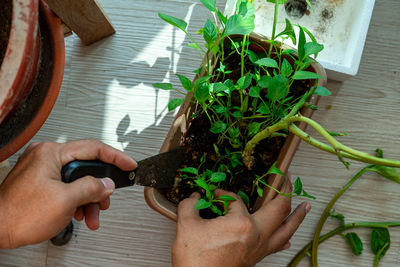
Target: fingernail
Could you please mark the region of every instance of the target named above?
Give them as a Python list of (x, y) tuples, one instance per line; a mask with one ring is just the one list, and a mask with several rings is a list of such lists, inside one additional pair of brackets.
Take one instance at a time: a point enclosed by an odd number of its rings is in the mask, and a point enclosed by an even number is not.
[(101, 181), (106, 189), (110, 190), (114, 190), (115, 189), (115, 185), (113, 181), (114, 180), (112, 180), (109, 178), (105, 178), (101, 179)]
[(306, 213), (308, 213), (310, 211), (311, 207), (311, 205), (307, 202), (305, 202), (305, 207), (304, 208)]
[(198, 193), (197, 192), (193, 192), (190, 196), (190, 198), (192, 198), (196, 197)]

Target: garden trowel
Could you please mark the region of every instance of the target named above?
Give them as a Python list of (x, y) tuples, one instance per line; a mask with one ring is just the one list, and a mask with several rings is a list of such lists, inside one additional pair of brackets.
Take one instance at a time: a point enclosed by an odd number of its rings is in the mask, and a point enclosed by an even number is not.
[(114, 165), (97, 160), (89, 161), (81, 161), (77, 160), (69, 163), (63, 167), (61, 173), (63, 182), (69, 183), (85, 176), (92, 176), (98, 178), (103, 178), (107, 177), (113, 180), (116, 188), (131, 186), (135, 184), (143, 186), (148, 186), (156, 188), (167, 188), (172, 187), (177, 171), (181, 166), (184, 156), (184, 148), (182, 147), (176, 149), (147, 158), (138, 162), (138, 167), (134, 170), (124, 171)]

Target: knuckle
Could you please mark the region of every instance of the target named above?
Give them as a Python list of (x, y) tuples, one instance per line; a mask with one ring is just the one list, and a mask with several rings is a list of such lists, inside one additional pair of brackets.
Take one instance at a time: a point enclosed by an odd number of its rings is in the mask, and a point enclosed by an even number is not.
[(281, 215), (286, 217), (287, 216), (290, 214), (291, 210), (291, 203), (286, 200), (282, 200), (281, 202), (280, 200), (278, 204), (273, 206), (273, 214)]
[(236, 231), (240, 233), (247, 234), (254, 231), (254, 224), (252, 219), (248, 216), (240, 216), (237, 218), (236, 227)]
[(87, 177), (87, 189), (89, 193), (93, 195), (100, 194), (102, 191), (100, 185), (99, 187), (99, 182), (101, 182), (97, 179), (92, 177)]

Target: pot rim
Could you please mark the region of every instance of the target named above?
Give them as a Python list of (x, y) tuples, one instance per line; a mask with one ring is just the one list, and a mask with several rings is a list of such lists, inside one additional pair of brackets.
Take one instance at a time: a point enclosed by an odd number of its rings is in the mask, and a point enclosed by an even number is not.
[(12, 0), (12, 15), (8, 45), (6, 51), (0, 70), (0, 123), (18, 106), (30, 90), (36, 75), (40, 51), (40, 44), (38, 34), (38, 8), (39, 0)]
[(40, 7), (42, 11), (49, 28), (49, 35), (51, 39), (51, 44), (53, 47), (53, 58), (52, 75), (46, 95), (39, 109), (36, 114), (24, 130), (7, 145), (0, 149), (0, 162), (10, 157), (20, 149), (37, 133), (44, 123), (49, 115), (57, 99), (61, 86), (64, 74), (65, 56), (65, 50), (64, 37), (61, 20), (55, 15), (44, 1), (40, 0)]
[[(187, 129), (188, 111), (190, 108), (186, 100), (179, 110), (159, 152), (165, 152), (175, 147), (180, 143), (176, 140), (180, 140), (181, 136)], [(144, 192), (145, 199), (148, 205), (153, 209), (168, 218), (174, 221), (177, 221), (177, 207), (166, 199), (159, 191), (151, 187), (145, 187)], [(279, 154), (277, 167), (281, 169), (282, 172), (286, 173), (294, 156), (300, 142), (300, 138), (291, 134), (290, 134), (286, 140)], [(265, 187), (263, 197), (257, 199), (254, 208), (256, 210), (264, 203), (275, 197), (276, 192)], [(311, 66), (316, 73), (325, 78), (325, 80), (321, 79), (319, 80), (318, 85), (324, 85), (326, 81), (326, 73), (323, 67), (318, 63), (312, 63)], [(271, 175), (268, 180), (268, 184), (278, 189), (285, 179), (281, 176), (277, 175)], [(255, 33), (250, 34), (251, 38), (259, 41), (267, 39), (265, 36)], [(311, 117), (313, 112), (314, 111), (308, 108), (303, 108), (301, 111), (303, 116)], [(316, 105), (319, 99), (317, 95), (312, 95), (310, 100), (311, 104)], [(297, 126), (304, 131), (307, 125), (303, 122)], [(295, 50), (295, 49), (285, 44), (282, 46)]]

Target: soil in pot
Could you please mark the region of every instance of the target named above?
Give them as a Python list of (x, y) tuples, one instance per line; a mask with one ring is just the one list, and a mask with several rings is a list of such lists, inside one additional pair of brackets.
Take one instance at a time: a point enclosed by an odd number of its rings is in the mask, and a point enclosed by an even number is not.
[(0, 67), (6, 52), (11, 27), (12, 11), (12, 0), (2, 0), (0, 3)]
[[(192, 120), (183, 144), (186, 148), (186, 155), (182, 168), (187, 167), (195, 167), (200, 166), (199, 173), (209, 170), (217, 171), (215, 167), (223, 165), (229, 166), (231, 159), (224, 158), (226, 151), (232, 152), (232, 144), (226, 141), (217, 147), (218, 154), (214, 146), (217, 142), (218, 135), (214, 134), (210, 132), (210, 121), (205, 113), (201, 112)], [(284, 144), (286, 139), (284, 136), (266, 138), (257, 145), (253, 155), (255, 160), (255, 163), (250, 170), (241, 163), (241, 148), (236, 149), (236, 153), (238, 153), (237, 166), (223, 170), (229, 173), (230, 178), (225, 181), (220, 183), (218, 188), (235, 192), (241, 191), (250, 196), (250, 201), (248, 207), (249, 211), (253, 212), (253, 207), (258, 197), (254, 187), (254, 178), (265, 174), (268, 169), (275, 163)], [(165, 191), (164, 193), (168, 200), (176, 204), (199, 189), (193, 186), (193, 181), (183, 178), (182, 174), (178, 174), (174, 187)], [(293, 99), (297, 99), (310, 89), (314, 82), (309, 80), (298, 80), (293, 83), (289, 95)], [(233, 71), (229, 74), (224, 79), (230, 79), (234, 84), (240, 77), (240, 56), (236, 55), (231, 58), (226, 68)], [(248, 121), (242, 120), (239, 128), (241, 133), (248, 132)], [(215, 217), (215, 214), (208, 210), (201, 210), (201, 215), (206, 218)], [(232, 105), (240, 105), (239, 95), (236, 90), (236, 95), (232, 94)], [(222, 82), (218, 78), (211, 81), (214, 82)], [(251, 65), (247, 65), (245, 69), (251, 69)], [(224, 54), (230, 54), (231, 51), (227, 50)], [(249, 103), (252, 103), (252, 97), (249, 97)], [(246, 143), (249, 139), (242, 141)], [(263, 118), (258, 121), (266, 120)]]

